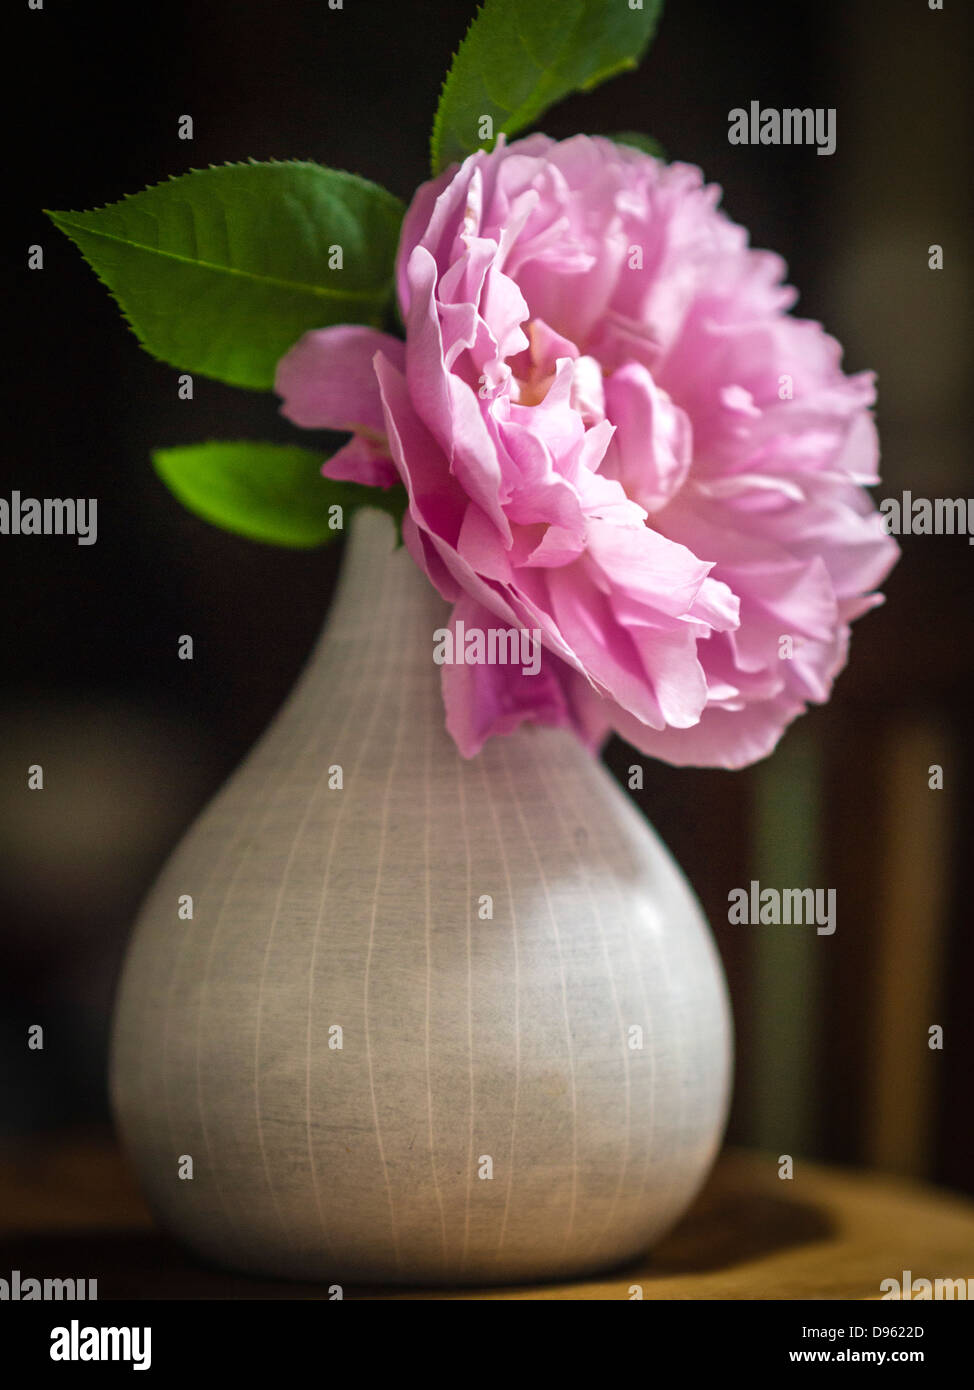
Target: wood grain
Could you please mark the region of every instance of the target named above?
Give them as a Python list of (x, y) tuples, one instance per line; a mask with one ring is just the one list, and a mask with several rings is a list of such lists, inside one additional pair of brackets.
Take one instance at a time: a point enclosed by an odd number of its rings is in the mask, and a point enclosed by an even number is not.
[[(646, 1257), (597, 1280), (486, 1289), (343, 1288), (345, 1299), (578, 1300), (629, 1299), (638, 1284), (644, 1299), (712, 1300), (879, 1299), (881, 1280), (911, 1271), (914, 1278), (974, 1278), (974, 1203), (915, 1182), (797, 1162), (793, 1180), (779, 1180), (773, 1156), (733, 1150), (724, 1153), (708, 1185), (684, 1222)], [(98, 1278), (99, 1299), (328, 1299), (326, 1286), (254, 1279), (217, 1272), (193, 1261), (155, 1229), (125, 1160), (110, 1138), (82, 1135), (0, 1157), (0, 1274), (18, 1268), (23, 1275)]]

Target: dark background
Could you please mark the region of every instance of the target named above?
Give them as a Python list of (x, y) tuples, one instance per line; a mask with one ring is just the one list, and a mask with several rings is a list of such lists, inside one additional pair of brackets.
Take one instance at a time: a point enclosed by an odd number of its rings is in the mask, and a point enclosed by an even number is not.
[[(177, 400), (176, 373), (142, 353), (102, 286), (39, 210), (98, 206), (184, 169), (231, 160), (304, 157), (357, 172), (407, 198), (428, 173), (428, 133), (441, 79), (474, 8), (472, 4), (305, 0), (48, 4), (39, 12), (20, 5), (8, 50), (28, 85), (8, 119), (8, 334), (3, 494), (98, 497), (98, 544), (82, 548), (66, 537), (1, 537), (5, 685), (0, 762), (0, 1140), (106, 1120), (105, 1051), (113, 981), (137, 901), (177, 837), (263, 729), (289, 690), (325, 615), (341, 551), (279, 552), (219, 533), (180, 510), (148, 466), (151, 447), (214, 437), (295, 438), (270, 397), (195, 378), (195, 400)], [(761, 767), (734, 774), (648, 765), (641, 803), (688, 873), (713, 923), (730, 977), (738, 1028), (738, 1077), (730, 1137), (775, 1150), (901, 1170), (974, 1191), (972, 1126), (971, 765), (971, 551), (962, 537), (912, 537), (887, 587), (888, 605), (861, 621), (832, 705), (810, 713)], [(970, 6), (950, 0), (941, 14), (921, 0), (845, 0), (841, 3), (671, 0), (644, 67), (554, 109), (541, 124), (551, 135), (641, 129), (723, 186), (726, 210), (787, 259), (802, 315), (823, 320), (846, 346), (846, 369), (878, 369), (885, 495), (966, 496), (970, 491), (969, 192)], [(782, 881), (836, 886), (840, 924), (836, 936), (798, 944), (726, 923), (727, 891), (778, 871)], [(836, 107), (838, 151), (728, 145), (727, 112), (754, 99), (766, 106)], [(45, 765), (44, 793), (25, 791), (28, 764)], [(26, 1051), (26, 1028), (45, 1025), (45, 1052)], [(926, 1049), (928, 1023), (945, 1027), (944, 1052)], [(635, 758), (617, 743), (608, 758), (620, 776)], [(944, 244), (945, 270), (928, 270), (927, 246)], [(44, 271), (26, 270), (28, 245), (44, 246)], [(926, 767), (944, 766), (944, 792), (928, 790)], [(176, 659), (181, 633), (194, 635), (195, 660)], [(176, 138), (182, 114), (194, 118), (193, 142)]]

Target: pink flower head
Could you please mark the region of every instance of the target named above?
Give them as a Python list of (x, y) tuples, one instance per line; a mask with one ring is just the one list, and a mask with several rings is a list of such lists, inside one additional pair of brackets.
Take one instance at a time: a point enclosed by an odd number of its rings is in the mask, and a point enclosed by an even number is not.
[(514, 665), (443, 665), (447, 726), (464, 756), (525, 720), (572, 727), (594, 748), (613, 729), (645, 753), (676, 764), (740, 767), (770, 753), (787, 724), (812, 702), (823, 702), (846, 659), (850, 621), (881, 601), (874, 591), (898, 555), (863, 485), (878, 481), (872, 374), (843, 375), (839, 346), (818, 324), (789, 316), (794, 297), (780, 257), (749, 249), (746, 232), (717, 209), (719, 194), (692, 166), (665, 163), (607, 139), (579, 136), (560, 143), (539, 134), (470, 158), (419, 189), (405, 218), (396, 265), (406, 343), (364, 327), (340, 327), (306, 334), (279, 364), (277, 383), (285, 415), (301, 426), (350, 429), (353, 439), (324, 466), (325, 475), (386, 487), (401, 479), (409, 495), (404, 543), (467, 629), (509, 627), (541, 631), (545, 659), (535, 676)]

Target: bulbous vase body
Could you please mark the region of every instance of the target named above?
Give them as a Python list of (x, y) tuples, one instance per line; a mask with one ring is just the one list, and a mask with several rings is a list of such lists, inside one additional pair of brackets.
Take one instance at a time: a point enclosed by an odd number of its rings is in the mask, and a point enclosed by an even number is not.
[(464, 761), (446, 733), (432, 633), (446, 624), (446, 606), (395, 539), (389, 518), (364, 511), (356, 519), (333, 612), (297, 688), (258, 744), (180, 843), (145, 902), (126, 958), (114, 1022), (111, 1089), (119, 1129), (154, 1211), (170, 1232), (210, 1263), (257, 1274), (340, 1283), (495, 1283), (566, 1277), (614, 1265), (643, 1251), (683, 1214), (710, 1167), (722, 1135), (729, 1093), (731, 1026), (723, 973), (702, 911), (668, 851), (606, 770), (565, 731), (525, 727)]

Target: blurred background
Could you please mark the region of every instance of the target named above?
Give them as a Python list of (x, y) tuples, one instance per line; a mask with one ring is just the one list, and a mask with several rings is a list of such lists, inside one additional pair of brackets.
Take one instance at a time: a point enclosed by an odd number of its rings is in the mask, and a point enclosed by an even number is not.
[[(137, 903), (176, 839), (253, 743), (288, 693), (326, 614), (341, 550), (288, 554), (229, 537), (182, 512), (150, 470), (149, 448), (216, 437), (294, 439), (271, 397), (196, 379), (193, 401), (177, 399), (176, 373), (142, 353), (97, 279), (39, 211), (97, 206), (186, 169), (230, 160), (303, 157), (359, 172), (407, 198), (428, 172), (428, 129), (443, 73), (474, 9), (473, 3), (294, 0), (211, 0), (205, 5), (101, 0), (11, 15), (16, 63), (37, 78), (38, 99), (12, 115), (15, 192), (9, 212), (8, 419), (0, 495), (98, 497), (98, 544), (82, 548), (64, 537), (2, 537), (4, 690), (0, 726), (0, 1145), (106, 1121), (106, 1049), (113, 985)], [(647, 765), (641, 804), (693, 882), (714, 927), (730, 980), (739, 1038), (731, 1139), (736, 1143), (921, 1176), (974, 1192), (974, 965), (969, 876), (974, 781), (969, 694), (974, 678), (970, 550), (963, 536), (907, 537), (883, 608), (861, 620), (832, 702), (798, 722), (766, 763), (736, 774)], [(971, 8), (953, 0), (939, 13), (920, 0), (795, 1), (669, 0), (656, 43), (641, 70), (560, 105), (542, 121), (549, 134), (643, 130), (724, 187), (724, 208), (788, 261), (801, 315), (822, 320), (846, 347), (845, 368), (878, 370), (884, 481), (876, 496), (962, 497), (971, 493), (971, 312), (968, 250)], [(727, 892), (755, 878), (764, 885), (835, 887), (839, 929), (829, 938), (801, 928), (728, 926)], [(728, 110), (755, 100), (769, 107), (836, 107), (838, 150), (728, 145)], [(607, 758), (620, 779), (637, 756), (614, 742)], [(26, 768), (44, 765), (44, 792), (26, 790)], [(28, 245), (44, 246), (44, 272), (26, 270)], [(176, 659), (180, 634), (194, 635), (195, 660)], [(24, 1045), (32, 1024), (45, 1027), (43, 1053)], [(928, 246), (944, 246), (944, 269), (928, 269)], [(194, 141), (176, 138), (180, 116), (193, 117)], [(927, 1047), (931, 1026), (943, 1026), (943, 1050)], [(927, 785), (932, 764), (943, 767), (943, 790)]]

